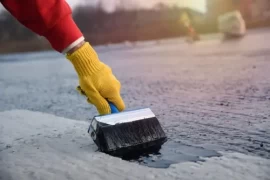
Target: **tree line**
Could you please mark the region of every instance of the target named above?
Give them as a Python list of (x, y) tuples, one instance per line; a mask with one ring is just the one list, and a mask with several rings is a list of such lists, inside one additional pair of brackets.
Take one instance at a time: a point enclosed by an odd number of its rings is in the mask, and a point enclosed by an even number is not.
[[(182, 8), (175, 6), (166, 6), (165, 4), (159, 3), (151, 9), (147, 9), (127, 10), (119, 6), (114, 12), (110, 13), (106, 12), (101, 6), (95, 6), (85, 5), (76, 7), (73, 11), (73, 18), (89, 42), (93, 45), (97, 45), (111, 43), (117, 43), (127, 41), (135, 41), (148, 40), (181, 36), (186, 35), (186, 30), (182, 24), (179, 21), (181, 13), (185, 12), (188, 13), (192, 23), (199, 32), (212, 32), (216, 30), (216, 27), (214, 23), (210, 24), (206, 21), (203, 22), (202, 18), (204, 15), (194, 10), (186, 8)], [(50, 49), (50, 46), (47, 41), (32, 32), (23, 26), (12, 16), (6, 10), (0, 13), (0, 52), (23, 51), (29, 51)]]

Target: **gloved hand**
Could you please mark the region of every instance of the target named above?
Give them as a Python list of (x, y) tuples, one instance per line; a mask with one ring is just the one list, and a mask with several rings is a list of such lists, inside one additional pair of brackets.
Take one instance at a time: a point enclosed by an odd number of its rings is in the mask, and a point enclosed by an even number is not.
[(117, 107), (119, 111), (123, 111), (125, 109), (125, 105), (122, 99), (120, 94), (121, 84), (112, 73), (111, 68), (99, 60), (97, 55), (95, 51), (87, 41), (81, 47), (71, 54), (67, 54), (66, 58), (70, 60), (74, 67), (78, 75), (79, 79), (79, 85), (77, 89), (80, 92), (88, 98), (88, 102), (94, 105), (97, 109), (100, 115), (103, 115), (111, 113), (110, 107), (107, 101), (111, 102)]

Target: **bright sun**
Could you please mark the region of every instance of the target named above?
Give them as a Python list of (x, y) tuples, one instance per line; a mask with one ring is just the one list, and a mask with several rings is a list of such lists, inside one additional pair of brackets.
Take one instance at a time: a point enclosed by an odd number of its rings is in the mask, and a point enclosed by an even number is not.
[(207, 0), (176, 0), (179, 5), (181, 6), (185, 6), (197, 9), (204, 12), (206, 11), (206, 3), (205, 1)]

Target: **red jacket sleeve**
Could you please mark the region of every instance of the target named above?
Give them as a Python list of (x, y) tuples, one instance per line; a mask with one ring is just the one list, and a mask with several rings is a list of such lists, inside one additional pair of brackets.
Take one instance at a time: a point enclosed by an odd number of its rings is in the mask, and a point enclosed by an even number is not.
[(22, 24), (37, 34), (45, 37), (50, 43), (55, 50), (61, 52), (67, 47), (82, 36), (81, 32), (75, 23), (72, 18), (72, 12), (70, 7), (65, 0), (0, 0), (0, 1), (7, 10)]

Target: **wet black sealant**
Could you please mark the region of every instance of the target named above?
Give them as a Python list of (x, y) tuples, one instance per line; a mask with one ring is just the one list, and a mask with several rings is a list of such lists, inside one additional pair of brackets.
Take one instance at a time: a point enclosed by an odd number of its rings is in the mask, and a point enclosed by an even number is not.
[(189, 145), (179, 142), (168, 141), (160, 147), (153, 148), (145, 151), (137, 152), (130, 152), (127, 156), (121, 157), (122, 159), (130, 162), (137, 163), (141, 165), (150, 167), (155, 168), (168, 168), (173, 164), (181, 163), (186, 162), (202, 162), (205, 160), (202, 158), (213, 157), (218, 157), (222, 156), (217, 151), (195, 146)]

